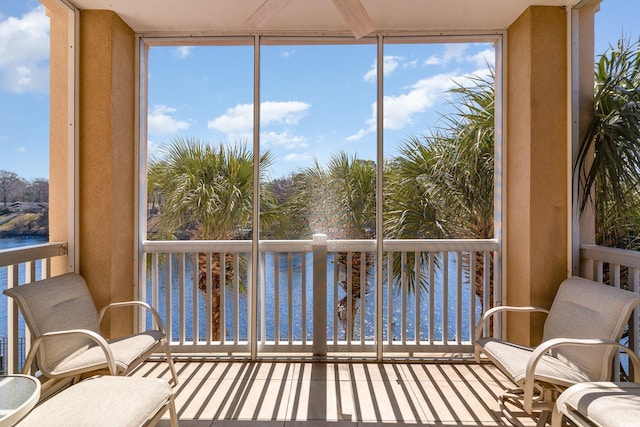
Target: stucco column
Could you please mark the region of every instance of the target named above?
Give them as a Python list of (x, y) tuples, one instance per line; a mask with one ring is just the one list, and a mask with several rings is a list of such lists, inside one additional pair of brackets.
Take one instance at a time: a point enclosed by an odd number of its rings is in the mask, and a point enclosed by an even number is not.
[[(134, 287), (134, 179), (135, 151), (134, 144), (135, 42), (134, 32), (112, 11), (82, 10), (80, 21), (80, 141), (79, 145), (80, 191), (80, 272), (86, 279), (98, 309), (111, 302), (133, 299)], [(106, 319), (104, 333), (111, 336), (131, 332), (133, 321), (130, 311), (119, 311), (117, 315)]]
[[(506, 305), (529, 305), (549, 307), (561, 282), (567, 275), (568, 258), (567, 217), (569, 208), (567, 198), (567, 78), (566, 13), (563, 7), (534, 6), (527, 9), (508, 29), (506, 90), (508, 131), (505, 145), (506, 161), (506, 222), (505, 239), (507, 259), (506, 290)], [(508, 339), (526, 345), (536, 345), (541, 339), (544, 316), (535, 314), (511, 314), (507, 317), (506, 330)]]
[[(69, 55), (73, 54), (69, 46), (69, 22), (71, 18), (69, 11), (61, 6), (59, 2), (52, 0), (40, 0), (46, 9), (50, 22), (50, 121), (49, 140), (49, 241), (56, 242), (67, 242), (69, 238), (69, 218), (72, 213), (69, 212), (69, 150), (73, 149), (69, 137), (70, 131), (69, 127), (72, 119), (69, 115), (70, 111), (69, 98)], [(67, 257), (56, 257), (52, 259), (51, 270), (53, 276), (68, 272), (72, 267), (72, 261)]]

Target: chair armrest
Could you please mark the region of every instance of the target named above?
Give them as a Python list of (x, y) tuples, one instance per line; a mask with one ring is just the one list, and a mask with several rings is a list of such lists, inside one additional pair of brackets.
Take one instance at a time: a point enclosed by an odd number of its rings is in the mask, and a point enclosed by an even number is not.
[(554, 348), (565, 346), (610, 346), (619, 348), (627, 353), (634, 369), (634, 382), (640, 382), (640, 360), (633, 350), (615, 341), (609, 340), (595, 339), (556, 338), (541, 343), (532, 353), (528, 361), (525, 373), (524, 392), (524, 408), (526, 412), (530, 414), (533, 408), (533, 396), (535, 380), (535, 370), (537, 365), (544, 355)]
[(151, 313), (153, 320), (158, 327), (158, 328), (162, 333), (166, 333), (165, 332), (162, 320), (158, 312), (151, 306), (147, 303), (142, 301), (137, 301), (133, 300), (131, 301), (117, 302), (109, 304), (101, 309), (99, 313), (99, 323), (100, 325), (106, 312), (110, 309), (119, 307), (132, 306), (136, 306), (143, 307)]
[(475, 339), (476, 341), (482, 337), (483, 330), (485, 325), (488, 320), (496, 314), (504, 311), (517, 312), (543, 312), (548, 314), (549, 310), (541, 307), (531, 306), (498, 306), (490, 309), (485, 312), (476, 327), (475, 334)]
[(107, 341), (100, 335), (93, 331), (85, 329), (75, 329), (70, 330), (47, 332), (33, 340), (31, 347), (23, 365), (22, 373), (26, 374), (30, 368), (36, 353), (37, 349), (45, 338), (58, 336), (73, 335), (81, 335), (92, 340), (102, 349), (105, 354), (108, 368), (111, 375), (117, 375), (117, 369), (114, 357), (111, 349)]

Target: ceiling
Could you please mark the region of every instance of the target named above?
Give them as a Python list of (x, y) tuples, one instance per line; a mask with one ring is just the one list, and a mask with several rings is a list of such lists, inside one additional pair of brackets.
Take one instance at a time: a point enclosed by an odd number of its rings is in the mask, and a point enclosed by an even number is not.
[[(137, 33), (165, 32), (172, 33), (190, 33), (225, 32), (235, 33), (268, 32), (322, 32), (333, 33), (349, 31), (349, 27), (337, 9), (333, 0), (292, 0), (278, 13), (261, 23), (260, 28), (245, 22), (266, 0), (68, 0), (80, 9), (104, 9), (114, 11)], [(374, 24), (374, 32), (412, 31), (433, 33), (441, 31), (454, 32), (473, 32), (492, 31), (505, 29), (530, 5), (562, 6), (576, 4), (579, 0), (360, 0)]]

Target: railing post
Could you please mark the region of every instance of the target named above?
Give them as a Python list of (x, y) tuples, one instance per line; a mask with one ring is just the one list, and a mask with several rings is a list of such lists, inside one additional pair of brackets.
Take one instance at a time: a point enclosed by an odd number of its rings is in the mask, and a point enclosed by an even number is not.
[(323, 234), (314, 234), (312, 242), (313, 260), (313, 357), (325, 357), (327, 353), (327, 235)]

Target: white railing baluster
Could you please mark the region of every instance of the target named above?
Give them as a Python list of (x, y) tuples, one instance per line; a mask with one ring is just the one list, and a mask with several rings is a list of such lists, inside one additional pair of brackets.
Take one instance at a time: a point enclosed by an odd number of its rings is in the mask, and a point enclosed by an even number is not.
[[(152, 270), (151, 293), (151, 304), (154, 308), (158, 308), (158, 299), (159, 277), (159, 262), (160, 254), (154, 253), (152, 256), (151, 268)], [(146, 315), (143, 319), (145, 325), (147, 323), (147, 319)]]
[(178, 342), (183, 345), (185, 344), (186, 326), (185, 294), (186, 266), (186, 253), (180, 253), (179, 273), (178, 292), (179, 314), (179, 319)]
[(463, 298), (462, 294), (463, 270), (462, 266), (463, 262), (463, 253), (459, 251), (456, 254), (456, 322), (455, 341), (458, 346), (462, 343), (462, 308)]
[(429, 346), (433, 346), (435, 342), (435, 276), (435, 260), (436, 252), (429, 252), (429, 329), (428, 342)]
[(353, 323), (352, 312), (351, 308), (353, 303), (353, 252), (347, 252), (346, 259), (347, 266), (346, 273), (347, 288), (346, 289), (346, 305), (344, 308), (346, 311), (346, 323), (344, 324), (345, 332), (345, 337), (348, 346), (351, 346), (352, 336), (351, 332), (353, 328)]
[(407, 309), (408, 279), (407, 268), (408, 270), (407, 259), (407, 254), (404, 250), (401, 254), (401, 289), (400, 287), (401, 295), (401, 342), (403, 346), (406, 346), (407, 340)]
[[(172, 309), (173, 303), (172, 299), (173, 275), (173, 269), (172, 264), (173, 258), (173, 254), (167, 254), (165, 280), (165, 321), (164, 323), (167, 330), (167, 339), (170, 339), (171, 333), (170, 331), (172, 323)], [(152, 323), (155, 323), (152, 318)]]
[(449, 318), (448, 314), (449, 288), (449, 251), (443, 251), (442, 254), (443, 273), (442, 286), (442, 338), (443, 344), (447, 345), (449, 340), (448, 338)]
[(620, 266), (619, 264), (610, 264), (610, 273), (613, 277), (613, 286), (617, 288), (620, 288), (621, 284), (621, 279), (620, 275), (621, 271)]
[[(339, 323), (338, 312), (338, 298), (339, 268), (337, 263), (336, 254), (334, 254), (333, 258), (334, 266), (333, 270), (334, 274), (333, 283), (333, 303), (331, 307), (332, 308), (331, 312), (333, 313), (333, 339), (332, 341), (334, 345), (338, 345), (338, 340), (339, 332), (338, 328)], [(314, 310), (316, 309), (314, 301)]]
[(414, 270), (415, 274), (414, 287), (415, 309), (414, 322), (415, 326), (414, 330), (415, 336), (415, 344), (419, 345), (421, 341), (421, 314), (420, 303), (421, 293), (422, 271), (422, 267), (420, 261), (421, 252), (414, 252)]
[(266, 311), (266, 255), (264, 252), (260, 254), (260, 266), (261, 270), (260, 279), (260, 316), (261, 330), (260, 334), (261, 344), (264, 347), (266, 343), (267, 328)]
[(212, 253), (207, 251), (206, 256), (206, 267), (205, 288), (205, 292), (206, 328), (206, 338), (207, 344), (211, 344), (213, 340), (212, 325), (213, 321), (212, 314), (212, 290), (213, 286), (212, 281)]
[(289, 345), (293, 344), (294, 340), (293, 329), (293, 319), (294, 315), (293, 310), (293, 291), (294, 287), (293, 280), (293, 256), (292, 252), (287, 252), (287, 281), (288, 287), (287, 295), (288, 333), (288, 341)]
[(220, 301), (219, 306), (220, 315), (219, 324), (219, 340), (222, 345), (225, 341), (227, 332), (226, 323), (226, 253), (221, 251), (218, 255), (219, 259), (219, 297)]
[(366, 319), (365, 315), (366, 309), (366, 291), (368, 284), (367, 277), (368, 271), (368, 253), (364, 252), (360, 252), (361, 265), (360, 274), (360, 299), (359, 303), (360, 317), (360, 344), (363, 345), (365, 344), (366, 332)]
[[(629, 341), (631, 349), (634, 349), (635, 353), (640, 356), (640, 307), (636, 307), (633, 312), (630, 327)], [(629, 286), (629, 289), (636, 293), (640, 293), (640, 268), (629, 268), (629, 277), (631, 282)]]
[[(16, 303), (8, 299), (8, 310), (7, 314), (8, 318), (7, 326), (9, 337), (14, 337), (14, 339), (9, 339), (8, 346), (7, 362), (8, 372), (11, 373), (16, 373), (20, 372), (20, 368), (19, 364), (23, 361), (19, 361), (19, 340), (17, 339), (19, 335), (18, 318), (18, 308)], [(10, 288), (15, 287), (19, 285), (19, 264), (9, 265), (7, 269), (7, 287)], [(29, 350), (31, 340), (25, 339), (25, 353)]]
[(280, 291), (279, 287), (280, 283), (279, 270), (279, 257), (280, 253), (276, 252), (273, 257), (274, 273), (274, 340), (276, 345), (280, 344)]
[(389, 273), (393, 271), (393, 261), (394, 253), (389, 251), (387, 260), (388, 262), (387, 273), (387, 305), (388, 317), (387, 334), (387, 341), (389, 345), (393, 345), (394, 325), (394, 318), (393, 295), (393, 291), (392, 274)]
[(199, 320), (200, 307), (199, 298), (199, 253), (191, 253), (192, 273), (192, 307), (193, 313), (196, 313), (196, 315), (192, 317), (192, 333), (193, 337), (192, 339), (194, 344), (200, 341)]
[[(476, 256), (477, 252), (471, 251), (469, 257), (470, 255), (469, 266), (470, 270), (469, 274), (470, 296), (469, 307), (470, 305), (470, 311), (469, 322), (467, 326), (469, 331), (469, 340), (473, 342), (475, 338), (474, 335), (475, 327), (478, 321), (476, 317), (476, 282), (477, 274), (476, 270), (477, 264)], [(484, 283), (483, 286), (484, 289)]]
[(240, 273), (239, 255), (236, 253), (234, 253), (232, 258), (234, 275), (233, 280), (233, 326), (233, 341), (234, 345), (238, 345), (240, 338), (239, 334), (240, 334), (239, 328), (240, 318)]
[(304, 252), (300, 254), (301, 258), (301, 318), (302, 340), (302, 344), (305, 345), (307, 344), (307, 294), (306, 290), (307, 284), (306, 279), (307, 273), (306, 260), (306, 255)]

